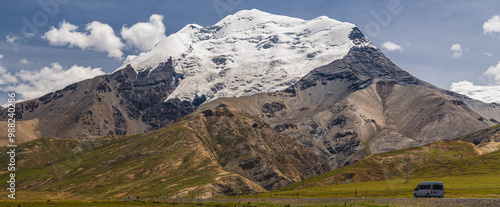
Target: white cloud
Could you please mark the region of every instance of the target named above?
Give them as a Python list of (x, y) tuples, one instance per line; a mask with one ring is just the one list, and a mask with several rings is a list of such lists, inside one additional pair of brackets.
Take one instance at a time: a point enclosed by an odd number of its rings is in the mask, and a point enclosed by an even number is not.
[[(4, 66), (0, 65), (0, 85), (7, 84), (15, 83), (17, 82), (17, 78), (10, 73)], [(1, 59), (5, 56), (2, 54), (0, 54), (0, 59)]]
[(11, 43), (15, 42), (18, 38), (14, 36), (14, 37), (9, 36), (11, 35), (7, 35), (6, 38), (6, 42)]
[(51, 45), (58, 46), (63, 46), (67, 44), (71, 47), (78, 47), (84, 50), (93, 50), (101, 52), (107, 52), (109, 57), (122, 58), (123, 53), (121, 50), (124, 46), (119, 37), (116, 36), (112, 27), (106, 24), (96, 21), (86, 24), (86, 33), (77, 32), (78, 26), (72, 25), (64, 20), (59, 23), (59, 28), (52, 27), (41, 37), (48, 40)]
[[(95, 77), (96, 76), (106, 74), (99, 68), (84, 67), (82, 66), (74, 65), (68, 69), (64, 69), (59, 63), (53, 63), (48, 67), (44, 67), (37, 71), (32, 71), (22, 70), (11, 77), (10, 82), (6, 82), (0, 83), (2, 85), (1, 90), (6, 92), (11, 91), (18, 93), (25, 99), (31, 99), (39, 97), (47, 93), (62, 89), (66, 86), (79, 81)], [(14, 85), (7, 85), (5, 84), (17, 82), (17, 79), (21, 79), (20, 84)], [(0, 67), (0, 75), (3, 73)]]
[(393, 51), (397, 51), (402, 52), (403, 48), (399, 45), (395, 43), (388, 41), (384, 42), (381, 46), (387, 50), (392, 52)]
[(32, 63), (30, 62), (25, 58), (23, 58), (19, 60), (20, 63), (24, 64), (28, 64)]
[(483, 23), (483, 32), (484, 34), (496, 32), (500, 32), (500, 16), (498, 15), (494, 15), (492, 18)]
[(476, 99), (484, 102), (491, 103), (493, 102), (500, 103), (500, 93), (497, 92), (500, 91), (500, 86), (477, 86), (472, 83), (468, 81), (460, 81), (458, 82), (453, 82), (451, 85), (451, 89), (449, 90), (456, 92), (460, 94), (466, 95), (474, 99)]
[(493, 54), (489, 52), (482, 52), (482, 54), (489, 57), (493, 56)]
[(123, 62), (124, 66), (125, 64), (129, 64), (130, 63), (138, 57), (138, 55), (129, 55), (125, 58), (127, 59)]
[(455, 58), (461, 58), (463, 54), (463, 51), (460, 44), (456, 43), (451, 46), (450, 51), (452, 51), (453, 52), (452, 57)]
[(163, 15), (154, 14), (150, 16), (150, 17), (148, 22), (140, 22), (133, 25), (129, 28), (124, 25), (121, 30), (121, 36), (126, 40), (127, 44), (136, 48), (143, 52), (147, 51), (152, 49), (156, 43), (158, 43), (161, 39), (165, 37), (165, 27), (163, 23)]
[(18, 81), (16, 77), (14, 76), (9, 72), (8, 72), (6, 68), (1, 65), (0, 66), (0, 85), (7, 84), (16, 83)]
[(493, 76), (496, 82), (500, 84), (500, 60), (499, 63), (495, 66), (491, 66), (487, 69), (488, 70), (484, 72), (485, 75), (489, 75)]
[[(500, 103), (500, 86), (497, 85), (483, 86), (474, 85), (474, 84), (468, 81), (460, 81), (458, 82), (452, 82), (450, 90), (461, 94), (466, 95), (474, 99), (489, 103), (493, 102)], [(500, 84), (500, 61), (496, 66), (491, 66), (483, 73), (486, 75), (491, 75), (498, 84)]]

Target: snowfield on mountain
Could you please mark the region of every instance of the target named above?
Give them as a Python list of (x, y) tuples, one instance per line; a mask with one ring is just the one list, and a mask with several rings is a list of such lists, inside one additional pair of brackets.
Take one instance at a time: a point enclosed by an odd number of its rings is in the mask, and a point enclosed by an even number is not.
[[(192, 101), (197, 97), (204, 97), (206, 102), (222, 97), (237, 97), (246, 96), (261, 92), (270, 92), (282, 90), (292, 85), (315, 68), (322, 66), (344, 57), (349, 51), (355, 45), (349, 37), (355, 25), (338, 21), (322, 16), (311, 20), (307, 20), (271, 14), (254, 9), (240, 11), (223, 19), (214, 25), (204, 28), (195, 24), (189, 24), (178, 32), (167, 37), (158, 43), (155, 48), (136, 57), (131, 57), (119, 70), (129, 64), (137, 71), (156, 68), (160, 64), (172, 57), (174, 64), (175, 72), (183, 76), (179, 85), (166, 100), (175, 98)], [(374, 47), (371, 43), (362, 46)]]

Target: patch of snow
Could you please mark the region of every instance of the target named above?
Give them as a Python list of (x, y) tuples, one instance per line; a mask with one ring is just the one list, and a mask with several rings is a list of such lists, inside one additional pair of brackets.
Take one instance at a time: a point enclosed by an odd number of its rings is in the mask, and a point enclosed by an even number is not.
[[(194, 24), (187, 25), (178, 32), (163, 39), (152, 50), (126, 60), (137, 72), (149, 68), (153, 69), (163, 62), (172, 57), (175, 71), (184, 76), (179, 85), (166, 100), (175, 98), (192, 101), (195, 97), (204, 95), (208, 101), (223, 97), (237, 97), (246, 96), (261, 92), (270, 92), (285, 89), (316, 68), (330, 63), (345, 56), (354, 44), (348, 37), (355, 25), (338, 21), (322, 16), (311, 20), (307, 20), (272, 14), (253, 9), (243, 10), (228, 16), (212, 26), (204, 27)], [(365, 46), (374, 47), (371, 43)]]
[(468, 97), (488, 103), (500, 103), (500, 86), (477, 86), (472, 83), (468, 81), (462, 81), (458, 82), (453, 82), (451, 85), (451, 91), (468, 96)]

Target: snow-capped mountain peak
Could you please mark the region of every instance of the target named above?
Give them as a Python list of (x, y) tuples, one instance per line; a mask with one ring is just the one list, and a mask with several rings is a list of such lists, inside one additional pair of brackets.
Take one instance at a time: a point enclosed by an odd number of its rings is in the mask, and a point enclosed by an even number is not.
[(262, 25), (267, 23), (282, 24), (294, 25), (299, 24), (305, 20), (280, 15), (276, 15), (254, 9), (251, 10), (242, 10), (232, 15), (226, 17), (214, 25), (223, 28), (217, 33), (220, 35), (228, 34), (253, 28), (258, 25)]
[[(194, 24), (187, 25), (178, 32), (163, 39), (150, 51), (128, 59), (125, 64), (129, 64), (137, 71), (156, 68), (159, 64), (173, 58), (175, 72), (184, 76), (177, 88), (170, 95), (168, 99), (177, 98), (191, 101), (198, 97), (205, 97), (207, 101), (222, 97), (235, 97), (246, 96), (261, 92), (269, 92), (285, 89), (316, 68), (342, 58), (347, 54), (351, 47), (357, 44), (349, 37), (356, 25), (342, 22), (323, 16), (310, 20), (305, 20), (263, 12), (256, 9), (244, 10), (228, 16), (212, 26), (204, 27)], [(361, 46), (374, 46), (369, 43)]]
[(203, 28), (203, 27), (197, 24), (189, 24), (185, 26), (182, 29), (177, 32), (178, 33), (191, 33), (197, 31), (202, 28)]

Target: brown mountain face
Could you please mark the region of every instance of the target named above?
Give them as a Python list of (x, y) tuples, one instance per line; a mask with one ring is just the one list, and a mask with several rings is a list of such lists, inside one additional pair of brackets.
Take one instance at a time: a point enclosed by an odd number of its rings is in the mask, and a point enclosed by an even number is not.
[(378, 49), (366, 47), (352, 48), (345, 58), (314, 70), (289, 89), (278, 92), (258, 94), (249, 97), (220, 99), (200, 106), (197, 110), (204, 110), (223, 103), (233, 109), (237, 109), (260, 117), (277, 131), (284, 135), (295, 139), (304, 145), (309, 147), (318, 154), (327, 153), (329, 164), (336, 168), (351, 164), (370, 154), (385, 152), (417, 146), (441, 140), (449, 140), (494, 125), (495, 121), (472, 110), (461, 100), (446, 94), (434, 86), (419, 80), (407, 72), (397, 67), (384, 56)]
[[(131, 67), (127, 67), (112, 74), (97, 77), (70, 85), (63, 89), (43, 96), (39, 98), (16, 104), (17, 119), (25, 121), (37, 120), (37, 125), (34, 129), (39, 137), (83, 138), (113, 134), (118, 135), (142, 133), (165, 125), (191, 112), (194, 108), (193, 103), (176, 100), (164, 102), (167, 96), (176, 88), (181, 77), (174, 72), (171, 59), (154, 70), (148, 70), (138, 73)], [(0, 110), (0, 117), (5, 120), (7, 116), (6, 110)]]
[(201, 111), (201, 114), (194, 114), (185, 119), (181, 119), (181, 123), (186, 121), (186, 125), (197, 134), (199, 139), (205, 144), (205, 147), (217, 161), (226, 171), (238, 174), (258, 184), (268, 190), (273, 190), (328, 171), (331, 169), (329, 165), (307, 148), (290, 139), (285, 137), (277, 132), (261, 119), (241, 112), (237, 110), (235, 111), (229, 110), (225, 105), (219, 105), (218, 107)]

